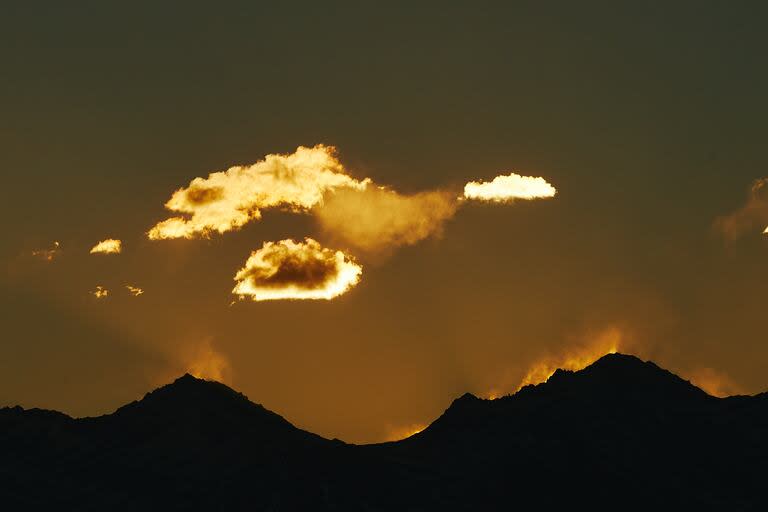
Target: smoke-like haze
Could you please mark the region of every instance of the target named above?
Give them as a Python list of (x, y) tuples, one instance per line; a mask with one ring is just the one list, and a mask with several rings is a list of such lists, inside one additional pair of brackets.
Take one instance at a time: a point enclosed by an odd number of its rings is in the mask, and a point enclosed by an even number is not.
[(742, 394), (743, 390), (728, 376), (723, 373), (712, 368), (705, 367), (679, 373), (686, 378), (692, 383), (712, 396), (723, 397)]
[(231, 384), (231, 366), (228, 358), (223, 354), (215, 349), (210, 339), (206, 338), (201, 343), (189, 346), (181, 354), (182, 363), (186, 372), (198, 378)]
[(340, 190), (328, 196), (322, 205), (313, 210), (320, 227), (331, 239), (345, 246), (368, 252), (380, 252), (395, 247), (414, 244), (432, 235), (440, 233), (444, 222), (455, 214), (458, 204), (453, 193), (438, 190), (423, 192), (411, 195), (402, 195), (390, 189), (374, 186), (370, 186), (363, 190)]
[(107, 239), (97, 243), (90, 251), (90, 254), (119, 254), (122, 249), (122, 244), (121, 240), (117, 239)]
[(291, 155), (269, 154), (261, 161), (249, 166), (234, 166), (225, 171), (212, 173), (206, 178), (194, 178), (187, 187), (177, 190), (165, 205), (167, 209), (187, 215), (172, 217), (156, 224), (148, 233), (149, 239), (188, 238), (206, 236), (213, 232), (223, 233), (241, 227), (250, 221), (261, 218), (261, 209), (280, 207), (295, 211), (306, 211), (321, 202), (326, 192), (342, 188), (364, 190), (370, 180), (359, 181), (348, 175), (335, 154), (333, 147), (318, 145), (312, 148), (300, 147)]
[(341, 252), (322, 247), (318, 242), (308, 237), (304, 242), (295, 242), (291, 240), (264, 243), (263, 247), (250, 255), (243, 268), (238, 271), (235, 277), (237, 283), (232, 292), (242, 298), (248, 297), (256, 301), (284, 299), (331, 299), (346, 292), (359, 282), (363, 268), (351, 257)]
[(716, 219), (714, 225), (716, 230), (728, 240), (734, 240), (750, 232), (756, 231), (761, 229), (763, 234), (768, 234), (768, 227), (765, 227), (768, 222), (768, 178), (762, 178), (756, 180), (752, 185), (748, 194), (747, 202), (739, 209), (729, 214)]

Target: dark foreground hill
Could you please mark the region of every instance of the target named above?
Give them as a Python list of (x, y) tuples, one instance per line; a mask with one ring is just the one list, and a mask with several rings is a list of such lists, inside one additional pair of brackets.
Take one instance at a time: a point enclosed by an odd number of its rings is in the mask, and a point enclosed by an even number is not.
[(514, 395), (494, 400), (483, 400), (467, 394), (458, 399), (425, 431), (401, 442), (358, 446), (328, 440), (300, 429), (224, 385), (184, 376), (107, 416), (75, 419), (56, 412), (14, 407), (0, 410), (0, 510), (372, 510), (412, 511), (425, 510), (552, 510), (558, 508), (578, 510), (767, 510), (768, 495), (768, 394), (717, 399), (652, 363), (618, 354), (608, 355), (580, 372), (557, 371), (545, 384), (526, 387)]

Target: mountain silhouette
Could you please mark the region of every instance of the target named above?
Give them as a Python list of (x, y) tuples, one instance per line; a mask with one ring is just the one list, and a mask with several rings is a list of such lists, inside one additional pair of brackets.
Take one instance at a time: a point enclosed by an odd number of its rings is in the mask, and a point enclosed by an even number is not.
[(106, 416), (75, 419), (58, 412), (16, 407), (0, 409), (0, 509), (5, 510), (449, 510), (514, 510), (525, 507), (541, 509), (612, 510), (766, 510), (765, 473), (768, 462), (768, 394), (715, 398), (666, 370), (632, 356), (611, 353), (581, 371), (557, 370), (546, 383), (524, 387), (515, 394), (489, 401), (468, 393), (457, 399), (427, 429), (403, 441), (354, 446), (306, 432), (225, 385), (185, 375)]

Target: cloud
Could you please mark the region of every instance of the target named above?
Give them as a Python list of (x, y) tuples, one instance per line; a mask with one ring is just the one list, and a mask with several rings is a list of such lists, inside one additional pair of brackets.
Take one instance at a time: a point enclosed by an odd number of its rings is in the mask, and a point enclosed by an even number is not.
[(106, 298), (109, 294), (109, 290), (100, 285), (97, 285), (95, 290), (94, 290), (90, 293), (95, 296), (98, 299)]
[(550, 198), (556, 195), (556, 189), (543, 178), (539, 177), (523, 176), (513, 173), (507, 175), (496, 176), (491, 182), (471, 181), (464, 186), (463, 198), (468, 199), (500, 203), (513, 201), (517, 199), (529, 199)]
[(207, 178), (194, 178), (187, 187), (177, 190), (165, 204), (166, 209), (187, 215), (172, 217), (156, 224), (148, 233), (149, 239), (186, 238), (204, 237), (214, 232), (223, 233), (241, 227), (250, 221), (260, 219), (262, 208), (284, 208), (294, 211), (306, 211), (322, 202), (325, 192), (345, 188), (364, 190), (371, 180), (358, 180), (348, 175), (331, 146), (318, 145), (311, 148), (300, 147), (292, 154), (269, 154), (263, 160), (249, 166), (234, 166), (225, 171), (210, 173)]
[(451, 190), (440, 189), (409, 195), (401, 194), (389, 188), (374, 185), (370, 178), (359, 180), (351, 176), (337, 157), (334, 147), (317, 145), (311, 148), (301, 146), (292, 154), (270, 154), (257, 163), (247, 166), (238, 166), (193, 179), (188, 186), (177, 190), (165, 204), (167, 209), (184, 214), (160, 221), (147, 232), (150, 239), (187, 238), (205, 237), (215, 232), (222, 233), (239, 228), (251, 221), (261, 219), (262, 209), (279, 208), (314, 214), (325, 233), (349, 247), (370, 252), (415, 243), (440, 232), (444, 222), (454, 215), (463, 198), (499, 203), (520, 199), (549, 198), (556, 194), (556, 189), (542, 178), (512, 174), (497, 177), (486, 183), (473, 181), (466, 184), (461, 199)]
[(59, 241), (54, 241), (52, 247), (47, 249), (41, 249), (32, 251), (32, 256), (43, 260), (49, 262), (53, 261), (61, 253), (61, 249)]
[[(747, 233), (761, 229), (768, 223), (768, 178), (761, 178), (754, 181), (749, 191), (746, 204), (737, 210), (730, 214), (717, 218), (714, 223), (715, 229), (726, 239), (732, 241), (737, 239)], [(768, 226), (761, 232), (768, 235)]]
[(130, 285), (126, 285), (126, 288), (129, 292), (131, 294), (134, 296), (138, 296), (144, 293), (144, 290), (138, 287), (137, 287)]
[(250, 297), (254, 301), (289, 299), (331, 299), (346, 292), (358, 283), (362, 272), (362, 267), (356, 263), (354, 259), (342, 252), (324, 248), (316, 241), (307, 237), (304, 242), (295, 242), (291, 240), (283, 240), (276, 242), (265, 242), (262, 248), (252, 253), (246, 262), (244, 267), (237, 272), (235, 279), (237, 283), (232, 292), (242, 298)]
[(398, 246), (414, 244), (432, 235), (440, 233), (444, 223), (455, 214), (458, 204), (454, 193), (443, 191), (430, 191), (409, 195), (402, 195), (390, 189), (374, 186), (370, 186), (363, 190), (340, 190), (328, 195), (322, 205), (315, 208), (313, 212), (322, 230), (336, 242), (345, 246), (369, 252), (375, 252)]
[[(196, 238), (237, 229), (251, 221), (261, 219), (263, 209), (276, 208), (313, 215), (321, 232), (329, 243), (354, 253), (385, 254), (401, 246), (415, 244), (427, 238), (440, 235), (445, 224), (468, 199), (500, 203), (510, 202), (515, 199), (531, 199), (555, 196), (556, 190), (542, 178), (515, 175), (499, 176), (489, 183), (468, 182), (461, 196), (452, 188), (441, 188), (410, 194), (402, 194), (391, 188), (377, 185), (369, 178), (359, 179), (353, 177), (339, 160), (333, 147), (318, 144), (313, 147), (299, 147), (291, 154), (271, 154), (255, 164), (235, 167), (193, 179), (187, 187), (176, 190), (165, 205), (168, 210), (182, 214), (160, 221), (147, 232), (149, 239)], [(247, 267), (238, 273), (236, 294), (265, 300), (269, 298), (330, 298), (325, 288), (313, 289), (299, 282), (291, 284), (291, 291), (275, 291), (279, 287), (272, 283), (258, 285)]]
[(119, 254), (122, 249), (122, 244), (121, 240), (115, 239), (106, 239), (99, 242), (90, 250), (90, 254)]

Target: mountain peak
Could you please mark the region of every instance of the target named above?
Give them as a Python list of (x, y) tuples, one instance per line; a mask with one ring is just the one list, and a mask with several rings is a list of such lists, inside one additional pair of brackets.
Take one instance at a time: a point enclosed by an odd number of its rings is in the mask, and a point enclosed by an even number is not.
[(116, 410), (115, 415), (140, 414), (150, 413), (154, 415), (180, 418), (213, 415), (217, 416), (259, 413), (288, 423), (284, 419), (268, 410), (261, 405), (251, 402), (246, 396), (219, 382), (201, 379), (187, 373), (170, 383), (160, 387), (146, 394), (141, 400), (135, 401)]
[(626, 368), (633, 367), (646, 367), (651, 364), (654, 368), (659, 368), (653, 363), (645, 361), (634, 355), (617, 352), (613, 352), (604, 355), (588, 366), (592, 366), (599, 365), (597, 366), (616, 367)]
[(707, 394), (687, 381), (649, 361), (645, 361), (633, 355), (618, 353), (612, 353), (604, 356), (582, 370), (576, 371), (557, 370), (544, 385), (536, 386), (541, 392), (562, 392), (582, 394), (596, 398), (601, 396), (648, 397), (654, 396), (664, 402), (681, 398), (705, 398)]

